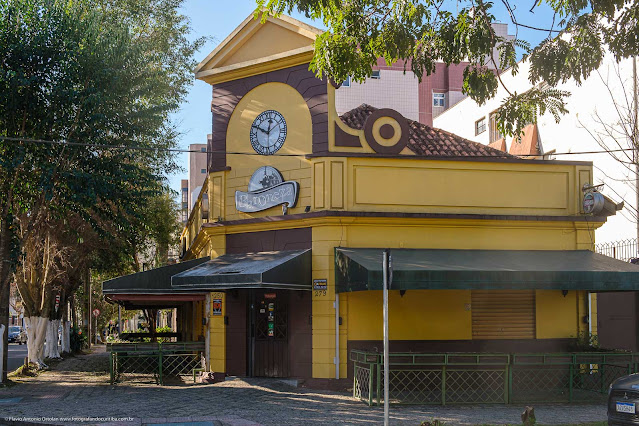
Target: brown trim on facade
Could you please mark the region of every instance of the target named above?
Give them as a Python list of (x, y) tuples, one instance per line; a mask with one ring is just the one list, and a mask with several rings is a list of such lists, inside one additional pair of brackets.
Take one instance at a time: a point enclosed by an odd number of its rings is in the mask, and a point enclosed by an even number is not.
[[(377, 109), (367, 117), (364, 127), (364, 133), (366, 140), (369, 145), (375, 152), (380, 154), (395, 155), (399, 154), (408, 144), (410, 130), (406, 119), (398, 112), (394, 110), (386, 108), (387, 109)], [(401, 134), (396, 144), (392, 146), (381, 145), (375, 138), (373, 132), (373, 125), (379, 118), (389, 117), (395, 120), (399, 125), (401, 129)], [(391, 138), (394, 133), (392, 126), (388, 125), (391, 129)], [(384, 139), (386, 137), (380, 134)]]
[(335, 146), (342, 147), (352, 147), (361, 148), (362, 146), (360, 140), (358, 136), (347, 133), (343, 130), (335, 123), (333, 124), (335, 131)]
[(467, 161), (478, 162), (501, 163), (532, 164), (571, 165), (586, 166), (592, 166), (593, 162), (587, 161), (544, 160), (526, 159), (521, 158), (491, 157), (483, 157), (461, 156), (457, 157), (435, 156), (399, 155), (372, 153), (333, 152), (318, 154), (314, 153), (305, 155), (306, 159), (320, 158), (325, 157), (341, 157), (364, 158), (397, 159), (401, 159), (447, 161)]
[(385, 124), (380, 127), (379, 132), (381, 137), (385, 139), (390, 139), (394, 136), (395, 132), (395, 131), (392, 125), (388, 124)]
[(606, 222), (606, 217), (564, 216), (543, 216), (521, 215), (503, 215), (469, 214), (431, 213), (376, 212), (345, 211), (324, 210), (314, 212), (275, 216), (271, 216), (255, 218), (207, 223), (202, 225), (203, 228), (209, 228), (223, 226), (228, 226), (274, 222), (278, 222), (329, 217), (351, 217), (374, 218), (394, 218), (417, 219), (452, 219), (485, 220), (525, 221), (546, 222), (559, 222), (563, 221), (572, 222)]
[(226, 235), (226, 254), (237, 254), (257, 252), (292, 250), (308, 249), (312, 248), (312, 229), (308, 228), (297, 228), (243, 233)]
[(325, 79), (318, 79), (313, 72), (308, 69), (308, 63), (296, 66), (219, 84), (212, 86), (213, 91), (211, 104), (212, 118), (212, 134), (208, 148), (210, 152), (208, 166), (210, 172), (226, 170), (226, 133), (230, 118), (236, 106), (245, 95), (258, 86), (270, 82), (278, 82), (287, 84), (297, 90), (305, 100), (310, 111), (313, 129), (312, 144), (312, 150), (314, 154), (328, 152), (328, 102), (327, 83)]

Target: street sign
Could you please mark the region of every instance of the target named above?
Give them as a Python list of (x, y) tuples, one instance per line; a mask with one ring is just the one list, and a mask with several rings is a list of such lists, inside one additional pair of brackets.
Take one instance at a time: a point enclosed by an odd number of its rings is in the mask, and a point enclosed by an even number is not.
[(94, 317), (98, 317), (100, 313), (100, 310), (96, 308), (96, 310), (95, 308), (92, 312)]

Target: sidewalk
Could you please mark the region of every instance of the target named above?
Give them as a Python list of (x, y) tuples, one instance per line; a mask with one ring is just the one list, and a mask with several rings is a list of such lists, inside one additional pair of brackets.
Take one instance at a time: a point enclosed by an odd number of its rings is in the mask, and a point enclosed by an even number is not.
[[(158, 386), (154, 384), (122, 383), (113, 386), (109, 385), (108, 358), (104, 346), (96, 346), (93, 353), (66, 359), (38, 377), (14, 379), (19, 385), (0, 390), (0, 425), (12, 420), (24, 420), (52, 424), (149, 425), (162, 423), (197, 422), (193, 426), (288, 425), (309, 424), (328, 425), (382, 423), (383, 411), (380, 407), (369, 407), (346, 394), (291, 387), (281, 382), (267, 379), (236, 379), (217, 384), (195, 385)], [(411, 406), (391, 407), (391, 425), (417, 425), (426, 420), (438, 419), (452, 425), (495, 424), (521, 424), (520, 415), (524, 407), (515, 405), (495, 405), (491, 406)], [(606, 405), (556, 405), (534, 406), (538, 424), (571, 424), (606, 420)], [(76, 421), (65, 421), (74, 416)]]

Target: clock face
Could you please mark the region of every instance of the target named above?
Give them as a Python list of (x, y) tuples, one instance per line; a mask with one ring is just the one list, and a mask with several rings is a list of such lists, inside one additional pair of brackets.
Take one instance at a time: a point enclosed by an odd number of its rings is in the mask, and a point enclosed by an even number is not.
[(258, 154), (265, 155), (271, 155), (278, 151), (284, 143), (287, 133), (287, 127), (284, 117), (278, 112), (274, 110), (267, 110), (260, 114), (253, 122), (250, 133), (250, 141), (253, 148)]

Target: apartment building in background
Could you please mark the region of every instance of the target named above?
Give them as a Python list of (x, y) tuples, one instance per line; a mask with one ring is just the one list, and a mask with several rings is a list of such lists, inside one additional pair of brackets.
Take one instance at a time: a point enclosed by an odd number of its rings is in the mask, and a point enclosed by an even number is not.
[[(189, 144), (189, 171), (188, 186), (189, 190), (188, 201), (188, 208), (190, 213), (194, 203), (197, 199), (207, 175), (207, 143), (203, 144)], [(208, 138), (212, 137), (208, 134)]]
[[(194, 203), (197, 199), (207, 175), (207, 144), (190, 144), (188, 156), (188, 179), (182, 179), (180, 187), (180, 221), (186, 224)], [(207, 142), (211, 137), (210, 133), (207, 137)]]
[[(464, 70), (468, 62), (447, 66), (443, 63), (437, 63), (435, 71), (429, 76), (424, 75), (421, 82), (410, 69), (410, 64), (406, 64), (400, 61), (387, 66), (385, 59), (379, 58), (372, 75), (363, 83), (356, 83), (348, 79), (336, 90), (335, 99), (337, 113), (341, 115), (363, 104), (367, 104), (377, 108), (390, 108), (399, 112), (405, 117), (429, 126), (433, 126), (433, 119), (466, 97), (462, 92)], [(508, 36), (508, 24), (496, 23), (492, 25), (498, 36), (510, 39), (514, 36)], [(489, 63), (490, 68), (495, 68), (493, 64)], [(496, 51), (494, 57), (499, 58)]]

